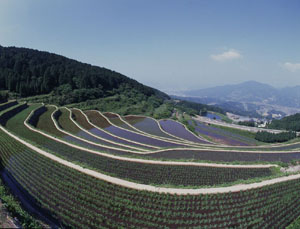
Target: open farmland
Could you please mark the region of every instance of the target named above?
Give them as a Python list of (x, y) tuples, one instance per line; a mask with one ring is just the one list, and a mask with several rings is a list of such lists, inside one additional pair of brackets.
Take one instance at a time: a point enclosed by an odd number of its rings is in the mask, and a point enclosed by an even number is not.
[[(196, 123), (195, 127), (195, 131), (200, 134), (207, 136), (214, 141), (223, 144), (227, 145), (242, 146), (251, 146), (256, 145), (256, 141), (254, 139), (233, 133), (229, 131), (222, 129), (206, 125), (197, 121), (195, 121)], [(189, 121), (190, 125), (192, 123), (190, 119)]]
[(120, 117), (116, 114), (111, 113), (107, 112), (104, 112), (103, 115), (113, 124), (122, 128), (132, 131), (136, 131), (136, 130), (126, 123), (120, 119)]
[[(267, 151), (251, 152), (235, 149), (225, 150), (217, 145), (209, 144), (189, 131), (181, 124), (174, 121), (162, 124), (146, 117), (136, 122), (124, 118), (125, 124), (139, 130), (131, 130), (119, 124), (122, 120), (115, 114), (105, 113), (105, 117), (97, 111), (85, 111), (86, 116), (77, 109), (56, 108), (39, 104), (14, 104), (3, 109), (0, 114), (1, 127), (0, 134), (1, 174), (4, 182), (19, 199), (30, 213), (52, 227), (59, 226), (77, 228), (96, 227), (114, 228), (121, 227), (130, 228), (134, 227), (147, 228), (201, 227), (216, 228), (272, 228), (283, 228), (293, 222), (300, 215), (300, 177), (282, 172), (276, 162), (288, 163), (294, 160), (300, 160), (300, 152)], [(246, 184), (246, 188), (236, 192), (240, 184)], [(275, 182), (267, 185), (268, 180), (282, 179)], [(100, 179), (96, 174), (103, 174), (106, 178)], [(220, 190), (209, 194), (216, 186)], [(112, 117), (118, 117), (119, 121), (111, 121)], [(115, 183), (114, 179), (120, 179), (124, 182)], [(146, 119), (145, 123), (136, 126), (136, 124)], [(250, 188), (252, 184), (260, 184), (255, 188)], [(179, 194), (171, 194), (176, 190), (180, 190)], [(130, 187), (125, 186), (126, 182), (131, 183)], [(231, 187), (235, 187), (234, 192), (230, 191)], [(85, 172), (87, 167), (91, 172)], [(190, 194), (202, 190), (197, 194)], [(102, 133), (97, 136), (97, 131)]]
[(166, 138), (174, 139), (178, 139), (176, 137), (163, 132), (156, 120), (153, 119), (148, 117), (136, 116), (125, 116), (124, 119), (125, 120), (130, 124), (140, 131), (148, 133), (154, 135)]
[(155, 148), (151, 146), (147, 146), (138, 142), (136, 142), (124, 139), (114, 135), (102, 129), (91, 123), (86, 115), (81, 111), (76, 109), (72, 109), (72, 116), (74, 120), (79, 125), (85, 129), (87, 131), (95, 136), (97, 136), (107, 140), (111, 142), (117, 143), (120, 145), (126, 146), (127, 145), (141, 150), (143, 149), (154, 150)]
[(203, 139), (198, 138), (200, 137), (194, 135), (193, 133), (188, 130), (181, 124), (172, 120), (160, 120), (159, 123), (161, 125), (162, 129), (171, 134), (184, 139), (195, 142), (202, 143), (206, 143), (208, 142)]
[(9, 101), (0, 105), (0, 112), (4, 110), (14, 106), (18, 104), (18, 102), (16, 101)]
[[(128, 140), (141, 143), (149, 146), (160, 147), (165, 147), (163, 148), (172, 147), (180, 147), (185, 146), (182, 144), (173, 142), (159, 139), (159, 138), (152, 137), (128, 130), (112, 124), (113, 123), (109, 123), (109, 119), (107, 118), (99, 112), (92, 114), (97, 117), (90, 119), (91, 122), (100, 128), (102, 127), (100, 126), (105, 126), (103, 129), (115, 135)], [(97, 120), (100, 116), (100, 121), (95, 121), (96, 118)], [(86, 115), (89, 117), (90, 113)]]

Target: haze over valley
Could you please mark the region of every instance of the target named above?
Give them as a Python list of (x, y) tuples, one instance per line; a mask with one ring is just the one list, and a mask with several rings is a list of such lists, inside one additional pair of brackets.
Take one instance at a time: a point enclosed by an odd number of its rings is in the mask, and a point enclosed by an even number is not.
[(300, 112), (300, 86), (287, 87), (281, 88), (276, 88), (269, 85), (253, 81), (247, 81), (239, 84), (219, 86), (205, 89), (181, 91), (175, 92), (173, 95), (186, 100), (218, 106), (225, 109), (231, 110), (234, 112), (247, 114), (247, 111), (250, 116), (256, 113), (263, 116), (269, 116), (280, 117), (293, 114)]

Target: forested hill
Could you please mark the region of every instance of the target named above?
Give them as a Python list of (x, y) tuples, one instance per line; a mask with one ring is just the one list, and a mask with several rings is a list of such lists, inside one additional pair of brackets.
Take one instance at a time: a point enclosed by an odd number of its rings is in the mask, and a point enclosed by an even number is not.
[(144, 85), (117, 72), (105, 68), (90, 65), (55, 54), (26, 48), (6, 47), (0, 46), (0, 100), (4, 100), (8, 95), (10, 99), (15, 99), (24, 100), (30, 102), (41, 102), (59, 105), (64, 105), (86, 109), (97, 109), (103, 111), (111, 111), (123, 114), (143, 114), (152, 116), (158, 118), (170, 117), (175, 108), (187, 110), (190, 113), (197, 114), (202, 109), (210, 110), (215, 108), (209, 106), (189, 103), (186, 102), (182, 104), (171, 100), (168, 95), (156, 89)]
[(0, 46), (0, 87), (3, 91), (5, 89), (17, 93), (22, 97), (53, 93), (55, 95), (68, 94), (68, 98), (64, 98), (65, 102), (60, 103), (69, 103), (85, 101), (84, 100), (105, 97), (128, 90), (132, 90), (148, 97), (153, 95), (160, 98), (165, 99), (169, 96), (155, 89), (146, 86), (117, 72), (104, 68), (82, 63), (59, 55), (26, 48), (6, 47)]
[(281, 120), (273, 120), (268, 126), (268, 128), (277, 129), (281, 129), (295, 131), (300, 131), (300, 113), (298, 113), (296, 114), (282, 118)]

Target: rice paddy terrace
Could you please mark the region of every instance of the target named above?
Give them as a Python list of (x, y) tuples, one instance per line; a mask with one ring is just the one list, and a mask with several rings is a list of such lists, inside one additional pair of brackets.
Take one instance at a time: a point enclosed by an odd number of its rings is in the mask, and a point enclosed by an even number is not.
[(198, 121), (189, 120), (189, 125), (194, 125), (195, 131), (191, 132), (185, 125), (171, 119), (157, 120), (149, 117), (132, 115), (123, 116), (113, 113), (93, 110), (83, 111), (75, 108), (57, 107), (52, 105), (19, 103), (14, 100), (0, 104), (0, 148), (1, 178), (5, 184), (21, 203), (24, 209), (44, 223), (52, 227), (93, 228), (189, 228), (197, 227), (206, 228), (284, 228), (293, 222), (300, 214), (300, 175), (296, 172), (285, 172), (281, 166), (290, 164), (300, 160), (300, 142), (294, 142), (286, 144), (260, 144), (249, 135), (214, 126), (206, 125)]

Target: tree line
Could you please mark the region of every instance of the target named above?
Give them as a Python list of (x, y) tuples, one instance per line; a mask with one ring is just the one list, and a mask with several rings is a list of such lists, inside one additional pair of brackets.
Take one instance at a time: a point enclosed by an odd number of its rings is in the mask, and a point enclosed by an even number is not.
[(134, 89), (146, 96), (154, 95), (158, 97), (166, 99), (167, 95), (157, 90), (142, 84), (121, 74), (102, 67), (93, 66), (89, 64), (85, 64), (59, 55), (25, 48), (7, 47), (0, 46), (0, 90), (8, 90), (12, 92), (18, 93), (19, 96), (24, 97), (52, 93), (53, 96), (68, 95), (69, 102), (81, 102), (87, 99), (100, 98), (114, 94), (116, 90), (129, 90)]
[(255, 138), (256, 140), (269, 143), (274, 143), (278, 142), (278, 143), (287, 141), (293, 139), (297, 137), (296, 132), (291, 131), (279, 133), (272, 133), (265, 131), (260, 131), (256, 133)]
[(300, 113), (298, 113), (296, 114), (282, 118), (281, 120), (272, 120), (272, 121), (268, 126), (268, 128), (275, 129), (281, 129), (295, 131), (300, 131)]

